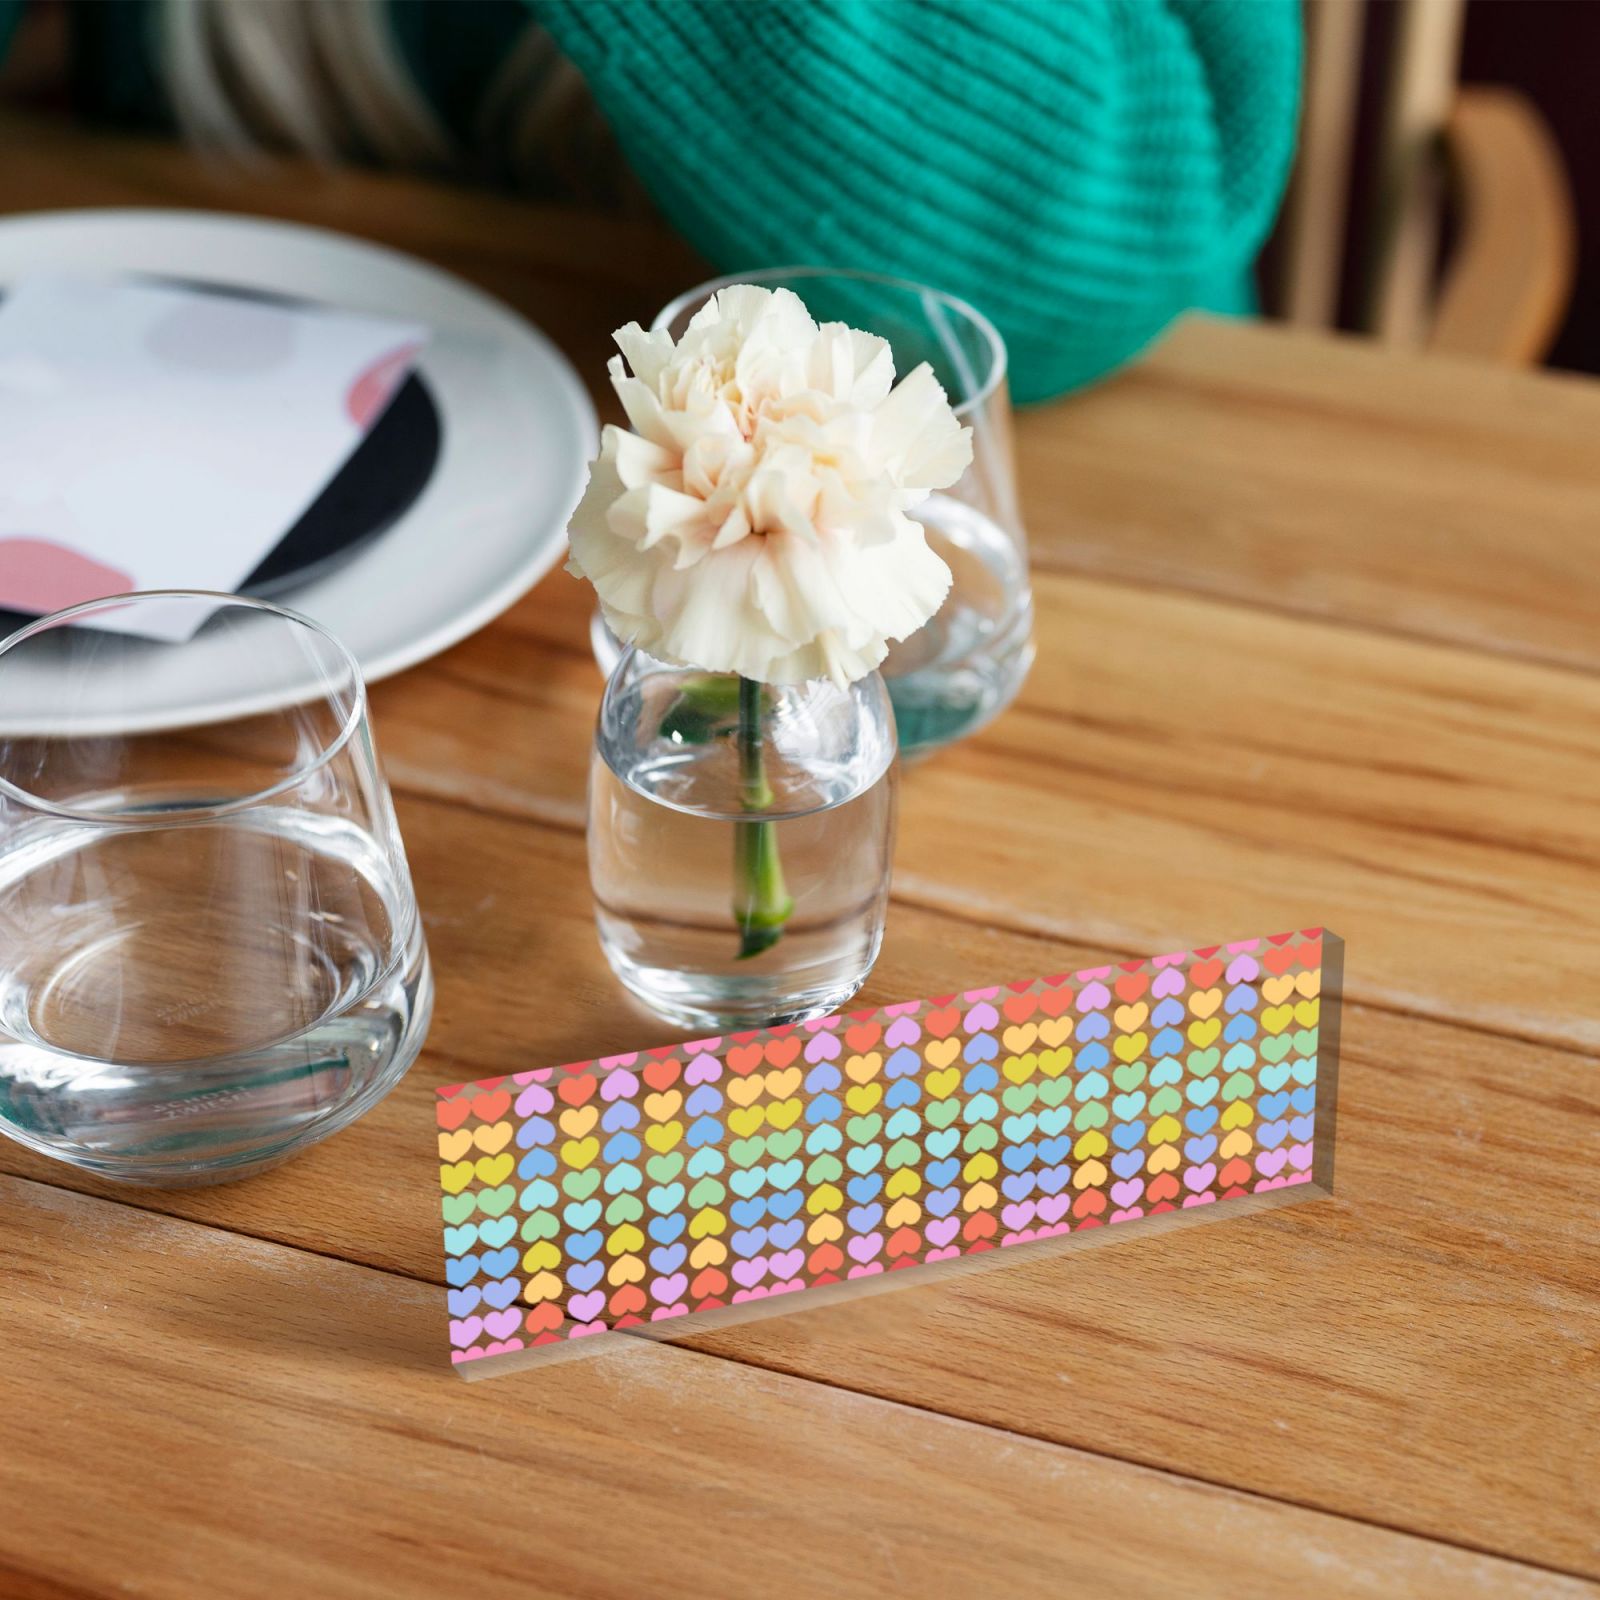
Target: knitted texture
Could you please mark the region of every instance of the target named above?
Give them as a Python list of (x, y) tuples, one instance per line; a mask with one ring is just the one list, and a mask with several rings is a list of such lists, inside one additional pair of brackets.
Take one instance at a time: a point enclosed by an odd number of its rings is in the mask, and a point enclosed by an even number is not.
[(1014, 395), (1034, 401), (1086, 384), (1131, 357), (1184, 308), (1232, 297), (1272, 222), (1292, 152), (1298, 93), (1299, 27), (1296, 0), (527, 0), (585, 76), (630, 161), (668, 219), (722, 272), (788, 264), (852, 266), (919, 280), (968, 298), (994, 319), (1010, 345)]

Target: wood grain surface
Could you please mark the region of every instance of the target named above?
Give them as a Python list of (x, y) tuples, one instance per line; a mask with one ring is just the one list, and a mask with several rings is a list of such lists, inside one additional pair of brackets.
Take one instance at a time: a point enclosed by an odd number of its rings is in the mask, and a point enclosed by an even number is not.
[[(1039, 662), (1017, 706), (979, 738), (907, 773), (890, 930), (866, 1003), (1317, 921), (1349, 941), (1337, 1191), (1333, 1200), (468, 1387), (447, 1371), (429, 1105), (432, 1084), (661, 1042), (670, 1032), (622, 996), (593, 943), (582, 838), (584, 774), (600, 678), (587, 653), (585, 591), (557, 574), (480, 635), (374, 691), (372, 704), (440, 980), (433, 1034), (409, 1080), (360, 1124), (284, 1168), (230, 1189), (117, 1191), (8, 1144), (0, 1149), (0, 1327), (0, 1595), (72, 1600), (104, 1595), (723, 1595), (1600, 1594), (1600, 1093), (1593, 1054), (1600, 1041), (1600, 386), (1391, 354), (1320, 336), (1194, 319), (1109, 385), (1018, 419), (1019, 464), (1037, 579)], [(661, 232), (403, 179), (270, 168), (244, 177), (173, 150), (1, 122), (0, 205), (194, 204), (316, 221), (394, 243), (464, 274), (533, 316), (595, 381), (608, 331), (694, 279), (695, 262)]]

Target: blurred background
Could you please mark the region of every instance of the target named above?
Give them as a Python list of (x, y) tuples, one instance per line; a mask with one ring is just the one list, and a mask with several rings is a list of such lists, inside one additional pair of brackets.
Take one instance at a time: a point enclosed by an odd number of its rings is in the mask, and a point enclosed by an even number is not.
[[(1600, 6), (1575, 0), (1303, 0), (1305, 51), (1299, 147), (1284, 208), (1256, 270), (1260, 306), (1269, 317), (1508, 362), (1600, 372), (1600, 166), (1585, 159), (1600, 136), (1600, 98), (1593, 89), (1594, 62), (1600, 59)], [(174, 113), (119, 45), (133, 0), (7, 0), (13, 37), (0, 68), (0, 107), (47, 119), (170, 133), (175, 115), (190, 132), (210, 114), (201, 92)], [(509, 130), (498, 165), (450, 176), (550, 197), (552, 161), (518, 169), (517, 145), (557, 146), (611, 207), (648, 207), (623, 164), (604, 160), (605, 133), (575, 76), (539, 98), (538, 124)], [(226, 93), (229, 50), (269, 87), (282, 50), (270, 22), (274, 6), (312, 6), (330, 39), (357, 49), (357, 7), (336, 0), (235, 0), (231, 39), (211, 42)], [(333, 160), (352, 159), (345, 141), (319, 152), (317, 130), (285, 101), (249, 131), (253, 145), (280, 143)], [(401, 115), (380, 140), (379, 164), (428, 169), (438, 155)], [(452, 13), (463, 36), (504, 27), (510, 0), (462, 0)], [(454, 40), (424, 40), (448, 93)], [(225, 118), (211, 129), (217, 145), (230, 143)]]

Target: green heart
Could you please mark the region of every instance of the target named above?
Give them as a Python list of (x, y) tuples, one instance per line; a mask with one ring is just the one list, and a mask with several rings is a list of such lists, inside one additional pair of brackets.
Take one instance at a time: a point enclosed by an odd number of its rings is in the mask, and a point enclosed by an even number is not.
[(491, 1217), (499, 1217), (508, 1211), (515, 1202), (516, 1194), (515, 1186), (509, 1184), (505, 1184), (493, 1189), (479, 1191), (476, 1198), (478, 1209)]
[(766, 1153), (767, 1147), (766, 1140), (759, 1136), (736, 1140), (729, 1146), (729, 1154), (736, 1165), (743, 1168), (751, 1166), (759, 1162)]
[(1206, 1076), (1215, 1070), (1221, 1058), (1220, 1050), (1214, 1046), (1208, 1049), (1191, 1051), (1185, 1060), (1189, 1071), (1196, 1076)]
[(1149, 1108), (1150, 1114), (1156, 1117), (1178, 1111), (1183, 1105), (1182, 1094), (1175, 1085), (1167, 1085), (1158, 1090), (1151, 1098)]
[(608, 1224), (614, 1225), (627, 1221), (636, 1221), (644, 1215), (644, 1205), (636, 1194), (622, 1194), (615, 1197), (608, 1206), (605, 1213)]
[(999, 1141), (999, 1134), (992, 1123), (979, 1123), (968, 1130), (962, 1142), (962, 1148), (969, 1153), (995, 1148)]
[(1120, 1065), (1113, 1070), (1113, 1081), (1120, 1090), (1128, 1091), (1139, 1088), (1144, 1082), (1146, 1075), (1146, 1065), (1142, 1061), (1129, 1064)]
[(555, 1215), (547, 1211), (541, 1211), (525, 1219), (520, 1230), (521, 1237), (524, 1241), (531, 1242), (555, 1237), (560, 1230), (560, 1224)]
[(1270, 1037), (1260, 1043), (1260, 1054), (1267, 1062), (1276, 1064), (1288, 1056), (1293, 1041), (1286, 1035)]
[(1246, 1098), (1254, 1091), (1255, 1085), (1253, 1078), (1246, 1072), (1237, 1072), (1228, 1078), (1223, 1087), (1222, 1096), (1225, 1102)]
[(958, 1101), (952, 1099), (932, 1104), (928, 1107), (925, 1114), (927, 1122), (934, 1128), (945, 1128), (955, 1121), (961, 1109)]
[(846, 1134), (853, 1144), (867, 1144), (876, 1138), (882, 1129), (883, 1121), (881, 1114), (874, 1113), (870, 1115), (854, 1117), (849, 1120), (846, 1126)]
[(803, 1135), (797, 1128), (769, 1134), (766, 1139), (767, 1154), (776, 1160), (786, 1160), (795, 1155), (800, 1149)]
[(838, 1180), (843, 1174), (842, 1164), (836, 1156), (824, 1152), (813, 1159), (806, 1171), (807, 1180), (813, 1187)]
[(697, 1210), (709, 1206), (719, 1206), (726, 1197), (726, 1187), (718, 1180), (709, 1176), (697, 1182), (689, 1192), (688, 1203), (690, 1209)]
[(1049, 1107), (1060, 1107), (1070, 1096), (1072, 1089), (1071, 1083), (1066, 1077), (1044, 1082), (1039, 1085), (1039, 1101)]
[(1028, 1110), (1038, 1097), (1038, 1087), (1033, 1084), (1007, 1086), (1002, 1095), (1002, 1102), (1008, 1111), (1019, 1113)]
[(1095, 1101), (1083, 1106), (1078, 1110), (1074, 1120), (1074, 1126), (1080, 1130), (1103, 1127), (1109, 1121), (1109, 1111), (1104, 1101)]
[(1302, 1056), (1314, 1054), (1318, 1048), (1318, 1029), (1298, 1030), (1293, 1040), (1296, 1053)]
[(647, 1170), (652, 1180), (658, 1183), (668, 1183), (677, 1177), (684, 1164), (684, 1157), (679, 1151), (666, 1154), (653, 1156), (647, 1163)]
[(445, 1222), (453, 1225), (461, 1223), (472, 1214), (475, 1206), (475, 1199), (473, 1194), (469, 1192), (462, 1194), (442, 1197), (442, 1215)]
[(921, 1157), (921, 1148), (915, 1140), (908, 1138), (897, 1139), (890, 1147), (886, 1159), (887, 1165), (893, 1170), (917, 1165)]
[(600, 1168), (593, 1167), (579, 1172), (568, 1172), (563, 1178), (561, 1187), (565, 1194), (574, 1199), (582, 1200), (587, 1198), (595, 1192), (599, 1186), (602, 1175)]

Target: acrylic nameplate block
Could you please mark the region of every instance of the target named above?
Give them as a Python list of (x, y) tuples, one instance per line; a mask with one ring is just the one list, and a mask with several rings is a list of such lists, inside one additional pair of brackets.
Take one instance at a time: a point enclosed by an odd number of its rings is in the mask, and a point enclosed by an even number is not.
[(1331, 1190), (1341, 940), (1313, 929), (827, 1017), (810, 1023), (699, 1041), (439, 1088), (436, 1105), (452, 1361), (473, 1378), (539, 1360), (615, 1347), (621, 1338), (661, 1338), (1071, 1247), (1324, 1194)]

